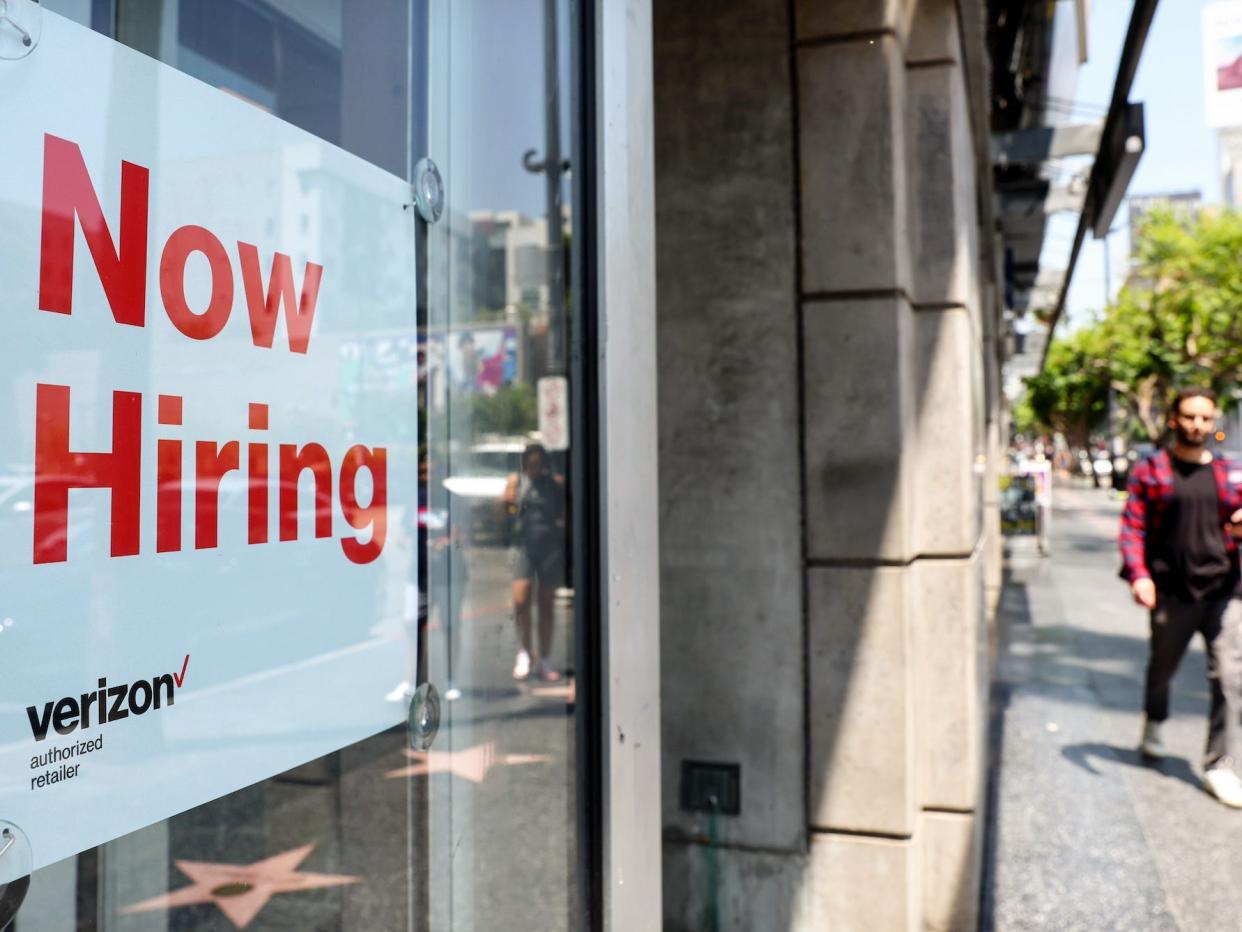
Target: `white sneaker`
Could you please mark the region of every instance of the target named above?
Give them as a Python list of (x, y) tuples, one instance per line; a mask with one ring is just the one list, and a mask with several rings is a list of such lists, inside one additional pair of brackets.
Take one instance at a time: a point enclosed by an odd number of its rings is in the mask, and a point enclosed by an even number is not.
[(1168, 751), (1161, 738), (1160, 729), (1162, 723), (1149, 721), (1145, 724), (1140, 745), (1140, 749), (1143, 755), (1153, 758), (1163, 758), (1168, 756)]
[(562, 674), (545, 658), (541, 658), (538, 663), (536, 670), (536, 675), (541, 681), (548, 682), (556, 682), (562, 679)]
[(394, 703), (406, 701), (412, 697), (412, 691), (409, 681), (402, 681), (392, 690), (385, 695), (385, 700)]
[(530, 674), (532, 664), (530, 655), (524, 648), (517, 653), (513, 670), (513, 678), (520, 681), (528, 678)]
[(1232, 808), (1242, 808), (1242, 781), (1231, 767), (1227, 764), (1217, 766), (1206, 772), (1204, 776), (1204, 787), (1207, 792), (1223, 804)]

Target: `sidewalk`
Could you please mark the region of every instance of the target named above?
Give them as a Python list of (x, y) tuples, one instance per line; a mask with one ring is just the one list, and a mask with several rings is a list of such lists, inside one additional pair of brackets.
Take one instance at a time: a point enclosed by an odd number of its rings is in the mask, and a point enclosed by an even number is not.
[(1242, 813), (1225, 809), (1200, 789), (1201, 758), (1206, 732), (1207, 691), (1201, 638), (1196, 638), (1174, 683), (1172, 713), (1164, 734), (1173, 756), (1157, 766), (1146, 766), (1135, 749), (1142, 724), (1140, 700), (1146, 653), (1147, 619), (1116, 574), (1119, 563), (1115, 541), (1120, 506), (1104, 490), (1059, 487), (1055, 490), (1051, 557), (1040, 559), (1030, 539), (1015, 539), (999, 619), (1000, 656), (993, 695), (992, 760), (982, 928), (1000, 930), (1213, 930), (1242, 928)]

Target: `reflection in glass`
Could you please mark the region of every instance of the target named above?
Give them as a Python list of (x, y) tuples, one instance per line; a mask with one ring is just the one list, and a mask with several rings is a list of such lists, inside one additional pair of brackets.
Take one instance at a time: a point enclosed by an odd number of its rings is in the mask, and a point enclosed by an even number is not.
[[(572, 486), (570, 412), (575, 387), (567, 377), (575, 306), (567, 262), (574, 215), (568, 192), (572, 163), (561, 141), (574, 138), (569, 107), (569, 4), (549, 0), (116, 0), (117, 39), (404, 178), (421, 155), (432, 154), (444, 175), (447, 208), (437, 225), (418, 227), (422, 284), (417, 330), (409, 326), (411, 309), (383, 300), (403, 285), (373, 274), (375, 256), (350, 254), (384, 218), (387, 205), (338, 186), (312, 162), (239, 161), (233, 170), (245, 179), (230, 210), (289, 246), (296, 269), (327, 242), (343, 258), (334, 286), (374, 309), (364, 328), (342, 327), (325, 318), (314, 338), (334, 345), (335, 431), (381, 422), (418, 457), (418, 504), (389, 521), (384, 580), (364, 606), (335, 606), (371, 618), (394, 663), (377, 664), (373, 688), (399, 721), (416, 684), (430, 679), (443, 697), (441, 731), (429, 751), (411, 750), (404, 725), (393, 727), (151, 826), (37, 872), (16, 929), (148, 930), (247, 929), (568, 929), (578, 924), (576, 602), (575, 577), (584, 556), (570, 529), (581, 494)], [(221, 155), (183, 164), (176, 188), (187, 212), (223, 196), (209, 184)], [(307, 640), (247, 656), (257, 676), (290, 657), (302, 662), (352, 645)], [(246, 509), (248, 486), (221, 486), (221, 525)], [(262, 762), (284, 739), (278, 731), (246, 737)], [(315, 197), (289, 200), (312, 208), (283, 209), (281, 186), (290, 179)], [(109, 651), (105, 626), (79, 632)], [(76, 12), (84, 25), (105, 6), (93, 0)], [(255, 374), (239, 373), (235, 390), (248, 398)], [(26, 494), (19, 476), (0, 498)], [(245, 627), (256, 619), (236, 616), (220, 623)], [(417, 385), (419, 417), (405, 399)]]
[[(441, 163), (448, 191), (446, 216), (431, 230), (426, 395), (429, 412), (433, 502), (459, 531), (449, 560), (432, 569), (432, 678), (441, 669), (461, 695), (447, 707), (442, 749), (455, 766), (481, 778), (431, 783), (432, 928), (471, 930), (516, 927), (566, 929), (577, 926), (576, 711), (577, 703), (574, 566), (569, 420), (570, 386), (565, 378), (572, 314), (566, 266), (573, 213), (567, 197), (569, 167), (559, 140), (569, 138), (567, 57), (568, 5), (535, 0), (457, 0), (433, 4), (432, 81), (447, 71), (445, 95), (431, 98), (432, 153)], [(460, 608), (447, 597), (465, 590)]]
[[(90, 683), (134, 659), (133, 628), (175, 614), (193, 620), (176, 712), (196, 725), (194, 741), (144, 715), (152, 736), (122, 768), (100, 756), (91, 779), (121, 782), (175, 763), (181, 770), (158, 788), (58, 814), (65, 834), (110, 809), (158, 807), (196, 783), (240, 787), (164, 820), (36, 871), (15, 929), (401, 929), (420, 914), (414, 879), (426, 875), (425, 847), (411, 851), (421, 777), (409, 773), (404, 706), (384, 700), (405, 662), (401, 626), (406, 583), (416, 562), (418, 432), (415, 401), (418, 361), (413, 220), (403, 207), (414, 120), (409, 69), (410, 4), (372, 4), (354, 28), (341, 20), (339, 3), (211, 3), (121, 0), (116, 26), (125, 39), (221, 90), (195, 85), (190, 101), (243, 99), (274, 118), (234, 103), (224, 126), (211, 106), (162, 123), (180, 98), (164, 82), (127, 88), (94, 59), (83, 70), (110, 104), (77, 130), (101, 193), (106, 185), (95, 154), (108, 149), (150, 165), (151, 275), (159, 273), (159, 249), (179, 225), (201, 222), (228, 247), (220, 274), (191, 254), (181, 275), (187, 307), (205, 308), (221, 274), (234, 276), (232, 320), (210, 340), (194, 341), (174, 331), (157, 295), (129, 353), (103, 352), (117, 326), (104, 307), (78, 307), (55, 348), (31, 324), (15, 327), (14, 403), (0, 411), (0, 430), (9, 437), (34, 420), (34, 382), (73, 382), (74, 449), (106, 449), (113, 389), (141, 392), (149, 431), (184, 442), (183, 477), (154, 476), (156, 439), (146, 432), (150, 510), (157, 499), (180, 503), (188, 516), (207, 495), (217, 539), (207, 542), (196, 517), (172, 534), (160, 524), (160, 568), (122, 591), (119, 563), (107, 553), (107, 492), (70, 493), (69, 558), (58, 577), (56, 600), (75, 607), (57, 628), (66, 644), (44, 637), (57, 677)], [(258, 244), (262, 284), (273, 280), (273, 249), (287, 254), (297, 294), (312, 262), (333, 258), (322, 279), (308, 353), (296, 351), (297, 334), (282, 325), (264, 365), (238, 367), (251, 340), (241, 241)], [(5, 651), (41, 663), (24, 641), (48, 594), (27, 585), (33, 477), (6, 460), (0, 473), (0, 577), (6, 578)], [(38, 185), (2, 197), (7, 218), (0, 235), (16, 254), (40, 248)], [(379, 434), (389, 447), (388, 511), (378, 504), (381, 472), (352, 473), (347, 451)], [(304, 544), (330, 545), (335, 566), (350, 566), (345, 525), (376, 555), (361, 574), (327, 569), (305, 557)], [(199, 440), (239, 462), (218, 482), (195, 479)], [(384, 173), (292, 130), (293, 123), (382, 167)], [(6, 296), (34, 309), (36, 288), (6, 279)], [(100, 199), (115, 234), (115, 180)], [(167, 412), (155, 399), (172, 384), (183, 402)], [(79, 244), (76, 265), (91, 273), (90, 252)], [(398, 61), (399, 79), (385, 85), (387, 64)], [(75, 27), (78, 41), (106, 42)], [(332, 521), (334, 540), (315, 540)], [(40, 119), (22, 123), (37, 139)]]

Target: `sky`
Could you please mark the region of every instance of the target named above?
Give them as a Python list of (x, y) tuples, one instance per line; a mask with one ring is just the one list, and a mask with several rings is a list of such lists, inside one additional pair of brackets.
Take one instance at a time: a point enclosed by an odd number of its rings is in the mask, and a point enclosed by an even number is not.
[[(1158, 5), (1129, 100), (1144, 103), (1147, 146), (1127, 192), (1133, 195), (1199, 190), (1207, 203), (1218, 203), (1221, 198), (1217, 133), (1206, 125), (1204, 94), (1202, 8), (1217, 0), (1164, 0)], [(1088, 62), (1079, 69), (1074, 101), (1082, 108), (1076, 118), (1086, 119), (1105, 110), (1111, 98), (1120, 54), (1132, 7), (1132, 0), (1093, 0), (1088, 32)], [(1065, 326), (1073, 327), (1090, 319), (1092, 313), (1105, 305), (1105, 254), (1103, 245), (1089, 234), (1080, 255), (1067, 302)], [(1075, 213), (1051, 217), (1041, 260), (1041, 268), (1065, 267), (1078, 219)], [(1115, 294), (1124, 279), (1129, 247), (1128, 213), (1124, 207), (1118, 211), (1108, 243), (1112, 289)]]

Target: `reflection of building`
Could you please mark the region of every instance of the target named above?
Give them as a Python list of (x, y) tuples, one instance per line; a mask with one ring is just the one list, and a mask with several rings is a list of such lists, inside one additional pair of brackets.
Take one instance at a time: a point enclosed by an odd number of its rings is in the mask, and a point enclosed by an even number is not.
[[(548, 307), (547, 263), (548, 235), (546, 219), (530, 217), (515, 211), (480, 211), (471, 214), (473, 263), (476, 269), (474, 279), (486, 288), (485, 292), (475, 295), (476, 307), (481, 310), (495, 310), (515, 306), (544, 309)], [(567, 211), (565, 223), (570, 223)]]
[[(132, 31), (127, 43), (192, 75), (397, 174), (404, 175), (408, 153), (406, 124), (392, 118), (389, 101), (407, 96), (412, 75), (406, 50), (387, 38), (395, 31), (408, 31), (410, 11), (404, 1), (377, 0), (365, 15), (345, 15), (341, 0), (153, 0), (122, 16)], [(373, 93), (380, 85), (389, 89), (387, 95)]]

